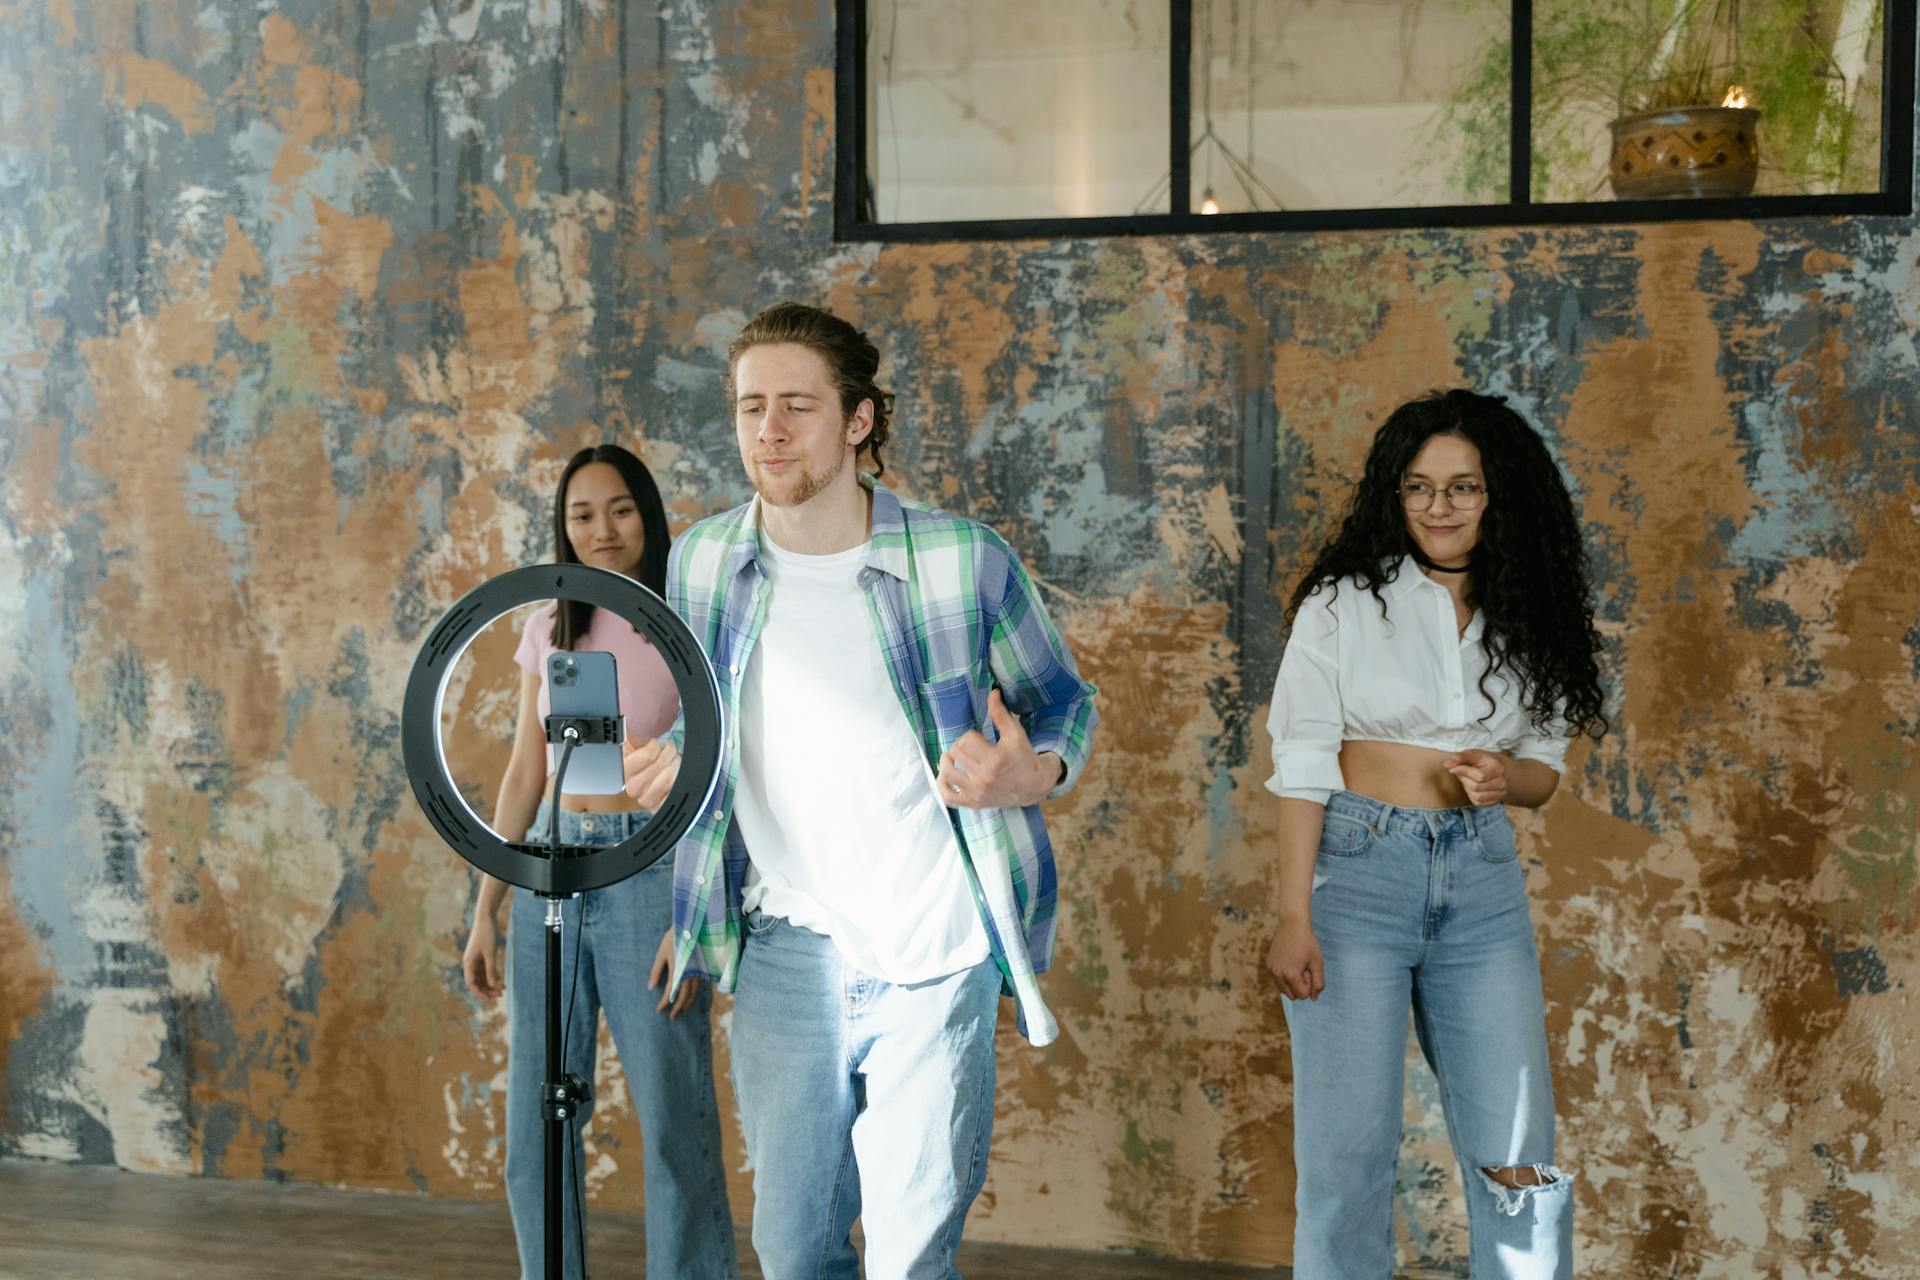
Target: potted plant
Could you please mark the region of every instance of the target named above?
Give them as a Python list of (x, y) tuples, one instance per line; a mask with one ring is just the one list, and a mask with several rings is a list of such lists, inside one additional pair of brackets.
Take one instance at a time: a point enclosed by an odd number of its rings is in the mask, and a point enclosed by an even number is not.
[(1610, 124), (1612, 144), (1607, 176), (1615, 196), (1622, 199), (1652, 199), (1691, 196), (1746, 196), (1753, 191), (1759, 168), (1758, 111), (1748, 106), (1744, 89), (1733, 84), (1718, 105), (1706, 105), (1696, 95), (1670, 105), (1650, 107), (1617, 117)]
[[(1861, 145), (1860, 117), (1878, 118), (1877, 105), (1853, 101), (1863, 86), (1877, 91), (1877, 68), (1866, 57), (1879, 46), (1881, 7), (1877, 0), (1780, 0), (1759, 4), (1734, 0), (1542, 0), (1533, 7), (1533, 199), (1542, 201), (1592, 200), (1608, 182), (1621, 198), (1748, 193), (1763, 161), (1773, 189), (1822, 191), (1844, 189), (1869, 152), (1877, 163), (1877, 147)], [(1510, 47), (1497, 40), (1468, 68), (1434, 120), (1426, 154), (1458, 156), (1454, 182), (1468, 200), (1498, 199), (1506, 195)]]

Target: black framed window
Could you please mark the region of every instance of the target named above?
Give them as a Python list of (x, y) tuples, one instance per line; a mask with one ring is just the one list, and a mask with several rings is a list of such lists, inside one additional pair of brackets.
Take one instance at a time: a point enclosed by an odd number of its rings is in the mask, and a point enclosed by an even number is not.
[(935, 240), (1273, 230), (1575, 223), (1911, 213), (1914, 145), (1915, 0), (1044, 0), (838, 0), (836, 237), (843, 240)]

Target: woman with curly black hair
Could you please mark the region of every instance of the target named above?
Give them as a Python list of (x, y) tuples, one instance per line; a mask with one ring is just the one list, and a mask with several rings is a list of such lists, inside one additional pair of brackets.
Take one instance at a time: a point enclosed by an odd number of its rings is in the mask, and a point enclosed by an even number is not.
[(1538, 434), (1503, 400), (1456, 389), (1402, 404), (1377, 432), (1344, 523), (1292, 595), (1290, 629), (1270, 715), (1275, 771), (1267, 786), (1280, 797), (1279, 918), (1266, 966), (1285, 996), (1292, 1046), (1297, 1182), (1294, 1272), (1304, 1280), (1390, 1276), (1395, 1163), (1401, 1131), (1405, 1026), (1411, 1008), (1419, 1042), (1438, 1079), (1451, 1140), (1468, 1186), (1471, 1271), (1476, 1278), (1571, 1276), (1572, 1176), (1554, 1165), (1554, 1117), (1539, 966), (1513, 830), (1503, 805), (1542, 806), (1556, 790), (1570, 738), (1606, 730), (1585, 552), (1565, 483)]

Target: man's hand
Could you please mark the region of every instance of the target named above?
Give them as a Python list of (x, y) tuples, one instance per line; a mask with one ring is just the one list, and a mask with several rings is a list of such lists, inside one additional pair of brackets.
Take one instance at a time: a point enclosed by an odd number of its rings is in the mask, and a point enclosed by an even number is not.
[(693, 1005), (702, 979), (694, 976), (684, 976), (676, 995), (669, 1004), (666, 986), (671, 976), (674, 950), (673, 945), (673, 933), (670, 928), (663, 937), (650, 973), (648, 990), (660, 989), (662, 993), (655, 1012), (666, 1013), (670, 1020), (676, 1018)]
[(990, 693), (988, 712), (1000, 735), (998, 744), (990, 744), (978, 730), (970, 730), (940, 759), (936, 782), (941, 799), (949, 806), (980, 809), (1019, 807), (1040, 803), (1059, 783), (1062, 763), (1055, 753), (1036, 753), (1018, 719), (1007, 709), (997, 688)]
[(1469, 800), (1476, 807), (1504, 802), (1508, 789), (1505, 760), (1502, 756), (1479, 749), (1469, 749), (1446, 757), (1446, 770), (1461, 782)]
[(676, 749), (664, 739), (639, 742), (629, 738), (623, 748), (623, 768), (625, 791), (647, 812), (656, 812), (665, 801), (677, 777), (681, 758)]

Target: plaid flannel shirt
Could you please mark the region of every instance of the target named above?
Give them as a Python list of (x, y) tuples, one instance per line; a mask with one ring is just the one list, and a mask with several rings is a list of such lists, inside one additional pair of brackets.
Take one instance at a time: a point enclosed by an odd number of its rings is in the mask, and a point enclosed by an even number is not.
[[(988, 694), (996, 685), (1038, 752), (1054, 751), (1066, 766), (1055, 796), (1073, 787), (1085, 767), (1096, 720), (1093, 697), (1012, 549), (989, 527), (897, 498), (863, 474), (873, 499), (870, 552), (859, 577), (897, 698), (930, 766), (969, 729), (998, 740), (988, 712)], [(717, 673), (724, 718), (721, 773), (709, 805), (675, 849), (673, 905), (675, 941), (671, 990), (687, 975), (705, 977), (726, 993), (736, 984), (744, 932), (741, 905), (750, 853), (731, 815), (739, 780), (739, 703), (742, 677), (764, 624), (769, 590), (759, 563), (758, 498), (699, 523), (675, 540), (670, 559), (666, 598), (698, 638)], [(1055, 1039), (1059, 1027), (1041, 998), (1035, 976), (1051, 964), (1057, 899), (1055, 862), (1040, 806), (1017, 809), (951, 809), (958, 844), (1005, 993), (1017, 999), (1022, 1030), (1036, 1046)]]

